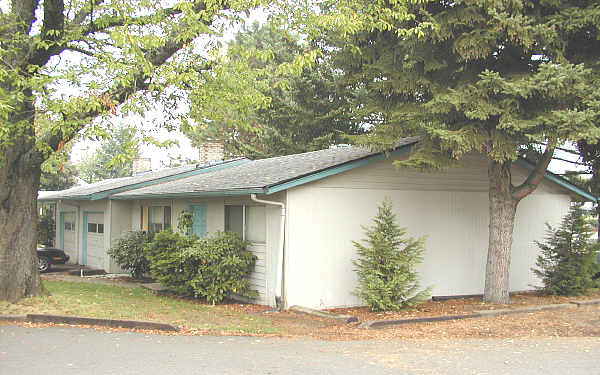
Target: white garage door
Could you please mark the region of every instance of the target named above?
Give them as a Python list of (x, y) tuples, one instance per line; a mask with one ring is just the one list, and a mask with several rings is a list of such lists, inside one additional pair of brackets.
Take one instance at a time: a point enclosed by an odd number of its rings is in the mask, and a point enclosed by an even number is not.
[(104, 264), (105, 253), (104, 248), (104, 213), (87, 213), (87, 228), (83, 228), (86, 230), (86, 252), (85, 265), (93, 268), (104, 269)]
[(63, 212), (63, 241), (62, 246), (65, 253), (69, 255), (71, 261), (77, 261), (77, 239), (75, 221), (76, 223), (76, 216), (75, 212)]

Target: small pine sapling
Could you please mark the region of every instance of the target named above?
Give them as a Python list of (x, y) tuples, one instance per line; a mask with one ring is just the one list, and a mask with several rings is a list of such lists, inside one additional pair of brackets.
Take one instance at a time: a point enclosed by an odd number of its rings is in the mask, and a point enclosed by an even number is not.
[(597, 255), (600, 248), (600, 244), (591, 239), (593, 232), (590, 216), (579, 206), (573, 206), (562, 222), (558, 229), (554, 229), (551, 225), (547, 224), (547, 237), (544, 243), (535, 241), (541, 250), (541, 255), (538, 256), (536, 264), (538, 268), (531, 269), (541, 280), (544, 286), (538, 289), (542, 294), (555, 295), (580, 295), (588, 293), (592, 289), (600, 286), (598, 280), (594, 280), (594, 276), (600, 269), (597, 260)]
[(367, 238), (361, 243), (353, 241), (359, 258), (353, 261), (358, 278), (358, 285), (355, 292), (372, 310), (379, 311), (396, 310), (409, 307), (414, 307), (429, 298), (430, 288), (420, 291), (416, 266), (423, 261), (424, 243), (424, 238), (414, 239), (406, 236), (406, 228), (399, 227), (396, 223), (396, 218), (392, 211), (392, 201), (387, 197), (378, 208), (378, 213), (374, 219), (374, 226), (364, 228)]

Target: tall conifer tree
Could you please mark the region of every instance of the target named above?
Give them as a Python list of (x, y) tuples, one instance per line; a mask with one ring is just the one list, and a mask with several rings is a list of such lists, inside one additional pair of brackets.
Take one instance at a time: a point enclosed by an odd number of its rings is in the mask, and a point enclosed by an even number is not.
[[(485, 301), (508, 303), (510, 255), (515, 214), (519, 202), (534, 191), (542, 179), (556, 147), (567, 140), (586, 139), (595, 143), (600, 133), (598, 128), (600, 103), (598, 71), (600, 52), (600, 3), (584, 1), (526, 1), (514, 0), (474, 1), (395, 1), (338, 0), (322, 3), (319, 12), (307, 16), (307, 10), (287, 9), (288, 14), (301, 16), (294, 20), (308, 32), (325, 34), (337, 53), (337, 66), (344, 71), (349, 85), (365, 89), (369, 98), (356, 106), (365, 119), (374, 119), (372, 133), (358, 141), (385, 149), (391, 147), (398, 137), (417, 134), (422, 138), (408, 160), (398, 163), (404, 166), (443, 168), (457, 163), (468, 153), (479, 152), (487, 158), (489, 185), (489, 242), (484, 294)], [(544, 145), (543, 157), (524, 181), (513, 181), (511, 171), (520, 148), (530, 145)]]

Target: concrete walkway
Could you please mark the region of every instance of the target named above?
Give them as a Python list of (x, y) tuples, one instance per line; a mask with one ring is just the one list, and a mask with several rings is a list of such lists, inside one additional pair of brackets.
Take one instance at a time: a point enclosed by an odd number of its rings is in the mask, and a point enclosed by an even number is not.
[(468, 374), (586, 375), (600, 373), (600, 338), (559, 338), (511, 340), (485, 339), (427, 341), (423, 340), (389, 340), (346, 342), (330, 342), (305, 339), (272, 339), (245, 337), (181, 336), (146, 335), (140, 333), (119, 331), (115, 332), (68, 327), (28, 328), (11, 325), (0, 325), (0, 374), (165, 374), (341, 374), (345, 375), (362, 374), (374, 375), (385, 374), (437, 374), (441, 375)]

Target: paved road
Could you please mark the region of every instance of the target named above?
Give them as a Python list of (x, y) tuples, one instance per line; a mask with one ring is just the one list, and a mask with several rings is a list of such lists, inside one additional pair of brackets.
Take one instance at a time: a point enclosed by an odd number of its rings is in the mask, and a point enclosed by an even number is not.
[(510, 340), (483, 339), (479, 340), (428, 341), (387, 341), (327, 342), (304, 339), (271, 339), (243, 337), (187, 336), (146, 335), (132, 332), (115, 332), (67, 327), (27, 328), (11, 325), (0, 325), (0, 374), (159, 374), (163, 375), (212, 374), (394, 374), (544, 374), (576, 375), (600, 374), (600, 338), (565, 338)]

